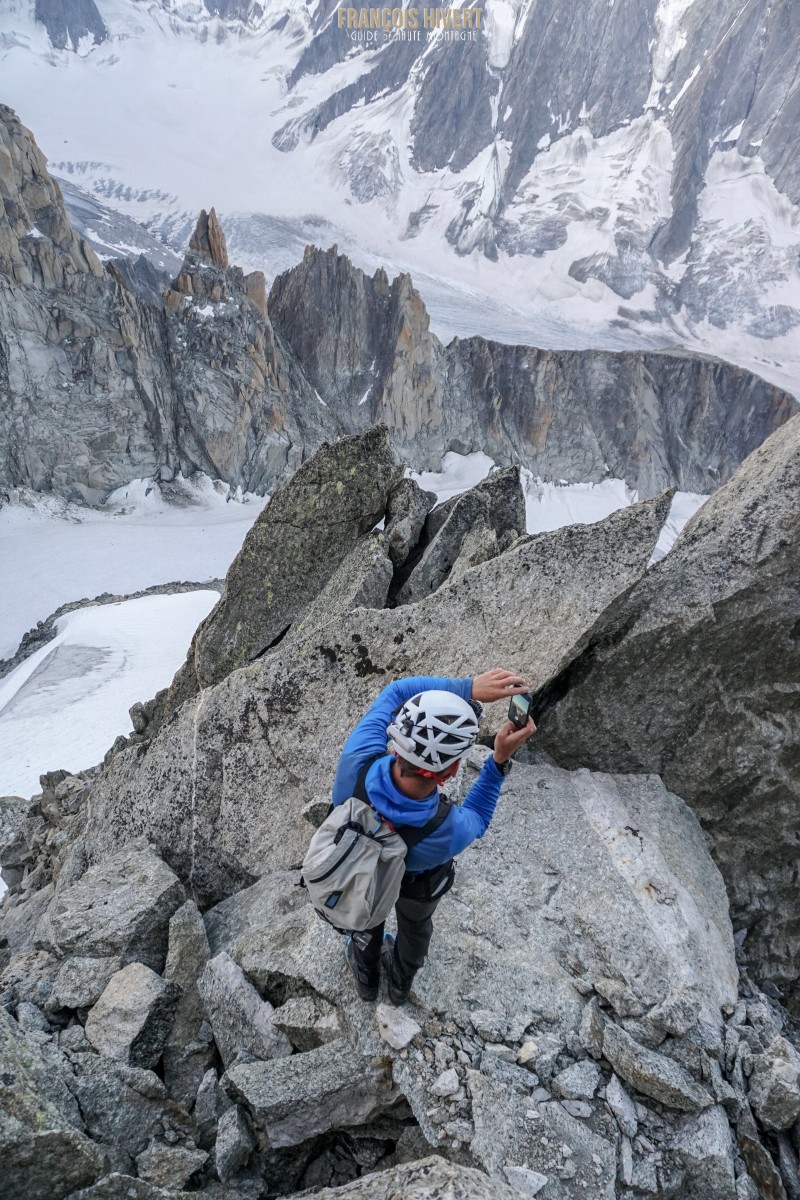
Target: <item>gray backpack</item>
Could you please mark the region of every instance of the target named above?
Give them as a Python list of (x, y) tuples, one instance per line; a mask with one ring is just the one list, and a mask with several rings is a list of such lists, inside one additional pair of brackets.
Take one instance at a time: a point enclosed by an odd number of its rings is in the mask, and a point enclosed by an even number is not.
[(314, 834), (302, 865), (302, 880), (317, 914), (342, 933), (359, 932), (381, 924), (390, 913), (400, 893), (407, 851), (437, 829), (449, 815), (450, 805), (440, 796), (438, 810), (423, 827), (401, 826), (395, 827), (382, 818), (370, 804), (365, 785), (366, 773), (376, 759), (372, 758), (362, 767), (351, 798), (334, 808)]

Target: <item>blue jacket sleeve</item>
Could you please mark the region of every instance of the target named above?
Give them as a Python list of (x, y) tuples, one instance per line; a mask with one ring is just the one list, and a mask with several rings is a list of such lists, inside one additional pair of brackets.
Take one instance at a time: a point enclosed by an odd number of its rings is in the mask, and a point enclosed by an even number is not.
[(387, 727), (395, 711), (406, 701), (419, 692), (427, 690), (442, 690), (454, 692), (467, 701), (471, 698), (472, 678), (460, 679), (418, 676), (396, 680), (385, 687), (362, 719), (351, 733), (344, 747), (340, 758), (332, 791), (333, 805), (340, 803), (351, 795), (358, 769), (368, 758), (385, 752), (387, 743)]
[(458, 854), (473, 841), (483, 836), (491, 822), (504, 778), (495, 763), (492, 756), (485, 762), (477, 780), (466, 796), (461, 806), (453, 808), (451, 819), (452, 823), (451, 854)]

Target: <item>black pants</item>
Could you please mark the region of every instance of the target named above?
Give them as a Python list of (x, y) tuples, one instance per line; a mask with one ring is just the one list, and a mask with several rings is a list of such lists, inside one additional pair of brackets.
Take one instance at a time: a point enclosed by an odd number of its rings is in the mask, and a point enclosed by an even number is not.
[[(449, 862), (429, 873), (404, 877), (400, 895), (395, 906), (397, 929), (393, 971), (400, 985), (409, 985), (416, 973), (423, 965), (427, 956), (433, 930), (432, 916), (442, 898), (452, 888), (454, 877), (454, 864)], [(369, 940), (363, 949), (355, 945), (356, 958), (367, 978), (377, 981), (385, 926), (381, 924), (369, 930)]]

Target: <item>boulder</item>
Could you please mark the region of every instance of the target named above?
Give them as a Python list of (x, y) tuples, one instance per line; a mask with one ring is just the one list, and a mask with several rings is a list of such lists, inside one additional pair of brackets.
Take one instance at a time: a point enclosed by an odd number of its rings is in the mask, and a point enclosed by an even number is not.
[(616, 1120), (621, 1132), (630, 1139), (635, 1138), (638, 1128), (638, 1120), (635, 1105), (621, 1083), (616, 1074), (613, 1073), (606, 1087), (606, 1102)]
[(137, 1172), (140, 1178), (158, 1187), (172, 1188), (181, 1192), (192, 1175), (204, 1165), (209, 1155), (205, 1151), (184, 1146), (153, 1143), (136, 1157)]
[(236, 1102), (243, 1105), (256, 1129), (265, 1133), (272, 1148), (294, 1146), (336, 1127), (361, 1124), (391, 1105), (395, 1098), (388, 1069), (381, 1060), (372, 1061), (353, 1050), (345, 1038), (341, 1038), (306, 1053), (272, 1061), (234, 1064), (223, 1076), (222, 1085)]
[(286, 1057), (292, 1053), (291, 1041), (273, 1023), (274, 1007), (263, 999), (239, 967), (224, 950), (207, 963), (197, 985), (223, 1063), (227, 1067), (233, 1064), (242, 1052), (263, 1059)]
[(767, 1148), (762, 1144), (756, 1125), (749, 1107), (745, 1107), (737, 1122), (737, 1137), (738, 1147), (752, 1181), (757, 1189), (758, 1200), (787, 1200), (787, 1195), (780, 1174)]
[(174, 1013), (180, 992), (179, 986), (163, 979), (141, 963), (131, 963), (113, 976), (97, 1002), (88, 1014), (85, 1027), (86, 1036), (101, 1054), (130, 1066), (152, 1069), (160, 1058), (174, 1018)]
[[(320, 592), (361, 536), (371, 530), (384, 514), (389, 490), (400, 474), (388, 444), (386, 426), (377, 426), (360, 435), (324, 445), (297, 470), (287, 485), (277, 490), (246, 536), (242, 548), (228, 571), (221, 600), (196, 632), (186, 669), (195, 676), (189, 693), (224, 679), (231, 671), (258, 658), (279, 639)], [(176, 691), (183, 700), (187, 690), (182, 684)]]
[(777, 1137), (778, 1149), (778, 1167), (785, 1189), (790, 1200), (800, 1200), (800, 1166), (797, 1153), (786, 1135), (782, 1134)]
[(438, 1098), (448, 1098), (458, 1092), (460, 1083), (456, 1069), (452, 1067), (440, 1073), (431, 1085), (430, 1090), (431, 1094)]
[[(570, 1200), (585, 1192), (598, 1200), (615, 1200), (616, 1155), (614, 1145), (565, 1112), (560, 1104), (550, 1103), (532, 1105), (531, 1101), (481, 1074), (468, 1072), (475, 1132), (471, 1145), (471, 1152), (489, 1173), (496, 1178), (507, 1178), (505, 1171), (508, 1166), (523, 1164), (548, 1179), (546, 1195), (549, 1200)], [(529, 1112), (537, 1113), (537, 1119), (530, 1119)]]
[(749, 1102), (758, 1120), (767, 1130), (782, 1131), (791, 1128), (800, 1115), (800, 1056), (791, 1043), (784, 1037), (777, 1037), (771, 1043), (766, 1052), (755, 1056), (749, 1083)]
[(466, 571), (494, 558), (510, 545), (516, 543), (515, 531), (510, 530), (506, 536), (499, 540), (495, 530), (487, 524), (485, 518), (479, 517), (464, 537), (457, 557), (448, 576), (449, 581), (454, 582), (461, 578)]
[[(249, 887), (242, 889), (207, 910), (203, 916), (211, 954), (216, 956), (222, 949), (227, 949), (248, 929), (258, 925), (268, 913), (274, 913), (279, 919), (285, 912), (298, 907), (296, 893), (292, 891), (293, 876), (289, 871), (265, 873)], [(330, 809), (330, 797), (328, 793), (327, 805)], [(307, 833), (310, 840), (311, 829)]]
[(84, 1009), (92, 1007), (100, 997), (113, 975), (120, 969), (121, 961), (119, 957), (91, 957), (77, 956), (66, 959), (58, 972), (53, 985), (53, 999), (55, 1004), (63, 1008), (76, 1009)]
[(187, 901), (170, 918), (168, 949), (163, 979), (180, 987), (174, 1018), (163, 1052), (165, 1083), (170, 1097), (189, 1107), (194, 1100), (203, 1077), (213, 1061), (214, 1052), (211, 1033), (196, 982), (210, 957), (208, 941), (202, 917), (193, 901)]
[[(513, 1089), (523, 1095), (529, 1095), (540, 1081), (538, 1075), (531, 1071), (518, 1066), (508, 1060), (504, 1053), (494, 1052), (494, 1048), (487, 1046), (485, 1051), (481, 1057), (479, 1068), (482, 1073), (493, 1079), (506, 1084)], [(512, 1054), (507, 1047), (502, 1050)]]
[(401, 1009), (383, 1002), (376, 1007), (376, 1019), (379, 1033), (383, 1040), (392, 1048), (396, 1050), (402, 1050), (417, 1034), (421, 1033), (421, 1028), (416, 1021)]
[(42, 1011), (37, 1005), (27, 1001), (23, 1001), (17, 1004), (16, 1019), (21, 1029), (26, 1032), (38, 1032), (49, 1036), (52, 1032), (52, 1027)]
[(154, 1136), (162, 1130), (162, 1121), (169, 1107), (163, 1083), (153, 1071), (128, 1066), (92, 1053), (79, 1053), (70, 1056), (75, 1072), (72, 1087), (88, 1133), (95, 1141), (120, 1149), (130, 1156), (140, 1153)]
[(619, 1168), (619, 1173), (622, 1183), (627, 1187), (632, 1186), (633, 1180), (633, 1153), (631, 1141), (627, 1136), (623, 1135), (620, 1143)]
[(504, 1176), (514, 1191), (528, 1200), (538, 1195), (548, 1182), (548, 1177), (526, 1167), (510, 1165), (504, 1168)]
[(22, 882), (26, 865), (29, 861), (34, 834), (43, 823), (38, 800), (31, 800), (13, 796), (0, 797), (0, 875), (7, 887), (14, 888)]
[[(480, 528), (484, 536), (494, 533), (495, 554), (499, 539), (508, 534), (516, 537), (525, 532), (526, 525), (524, 496), (521, 487), (518, 467), (508, 467), (495, 472), (471, 489), (436, 508), (428, 515), (417, 546), (398, 573), (392, 589), (394, 604), (408, 604), (422, 599), (438, 589), (446, 580), (463, 549), (478, 562), (492, 557), (491, 553), (476, 552), (474, 533)], [(469, 539), (469, 547), (463, 546)]]
[(201, 1144), (205, 1147), (214, 1144), (218, 1122), (224, 1114), (232, 1107), (232, 1103), (220, 1086), (216, 1071), (209, 1067), (202, 1080), (198, 1090), (193, 1112), (193, 1116), (197, 1124)]
[[(135, 745), (115, 756), (93, 787), (85, 838), (94, 855), (144, 828), (182, 879), (191, 880), (197, 902), (204, 909), (273, 870), (302, 862), (310, 835), (301, 813), (310, 800), (328, 792), (340, 750), (357, 716), (367, 709), (389, 677), (431, 671), (466, 677), (490, 663), (510, 662), (536, 684), (548, 679), (588, 641), (593, 631), (644, 572), (668, 508), (668, 498), (632, 506), (593, 526), (573, 526), (527, 540), (415, 605), (389, 611), (357, 609), (344, 614), (316, 635), (282, 644), (243, 671), (237, 671), (190, 702), (153, 738), (145, 752)], [(296, 770), (297, 744), (313, 743), (316, 751)], [(459, 634), (442, 642), (443, 627)], [(500, 711), (486, 717), (499, 724)]]
[(450, 1200), (518, 1200), (518, 1193), (502, 1181), (488, 1178), (481, 1171), (451, 1162), (436, 1156), (432, 1156), (363, 1176), (341, 1187), (320, 1189), (314, 1193), (315, 1200), (441, 1200), (446, 1197)]
[(388, 496), (384, 527), (389, 556), (393, 565), (397, 568), (404, 563), (418, 542), (426, 517), (436, 503), (436, 493), (422, 490), (415, 481), (409, 478), (402, 478), (391, 490)]
[(592, 1104), (586, 1101), (580, 1100), (565, 1100), (560, 1101), (562, 1108), (571, 1116), (585, 1120), (590, 1120), (595, 1114), (595, 1110)]
[(623, 1029), (609, 1021), (604, 1031), (603, 1052), (618, 1074), (636, 1090), (668, 1107), (687, 1112), (698, 1112), (714, 1103), (708, 1093), (690, 1077), (684, 1068), (670, 1058), (642, 1046)]
[[(690, 995), (711, 1024), (720, 1027), (719, 1008), (736, 997), (737, 975), (725, 891), (695, 818), (680, 800), (670, 795), (656, 777), (610, 776), (517, 764), (507, 781), (488, 834), (459, 857), (454, 900), (438, 908), (431, 956), (415, 981), (415, 994), (428, 1006), (473, 1019), (475, 1010), (464, 998), (490, 996), (498, 1012), (493, 1019), (493, 1038), (516, 1013), (530, 1013), (537, 1047), (531, 1061), (542, 1080), (558, 1073), (556, 1061), (567, 1033), (580, 1025), (585, 1005), (575, 986), (603, 986), (626, 1013), (652, 1014), (678, 991)], [(454, 795), (462, 795), (472, 782), (481, 757), (476, 750)]]
[(3, 1041), (9, 1054), (9, 1036), (23, 1057), (25, 1067), (32, 1082), (40, 1096), (48, 1103), (71, 1125), (83, 1132), (85, 1124), (73, 1087), (73, 1072), (70, 1057), (57, 1045), (55, 1040), (37, 1031), (27, 1031), (3, 1011), (4, 1028), (2, 1032)]
[(76, 1053), (95, 1053), (94, 1048), (86, 1037), (84, 1029), (80, 1024), (76, 1023), (60, 1031), (58, 1038), (58, 1045), (61, 1050)]
[(220, 1118), (215, 1145), (215, 1167), (220, 1180), (225, 1183), (231, 1180), (245, 1167), (254, 1147), (254, 1140), (246, 1119), (238, 1106), (233, 1106)]
[[(207, 914), (207, 926), (214, 929), (210, 937), (213, 948), (224, 929), (223, 944), (233, 960), (237, 962), (262, 995), (272, 995), (278, 1000), (285, 1000), (288, 985), (291, 999), (313, 991), (332, 1005), (341, 1005), (349, 973), (341, 949), (341, 941), (325, 929), (308, 902), (303, 890), (296, 886), (297, 874), (289, 872), (275, 872), (265, 876), (251, 888), (218, 906), (228, 910), (226, 918), (216, 925), (216, 909)], [(232, 918), (237, 907), (248, 916), (242, 923)]]
[(116, 957), (123, 963), (140, 962), (158, 972), (164, 968), (170, 916), (184, 900), (184, 889), (173, 871), (140, 839), (122, 848), (88, 869), (79, 880), (56, 893), (38, 927), (37, 940), (46, 948), (54, 948), (61, 956)]
[(382, 532), (373, 532), (364, 536), (344, 558), (320, 592), (309, 604), (291, 631), (291, 640), (318, 633), (333, 622), (342, 614), (359, 607), (380, 609), (384, 606), (393, 576), (393, 568), (386, 549), (386, 540)]
[(589, 1060), (585, 1060), (574, 1064), (560, 1072), (552, 1079), (551, 1084), (554, 1094), (568, 1100), (592, 1100), (602, 1079), (599, 1069), (595, 1063)]
[(672, 1140), (671, 1149), (687, 1169), (689, 1183), (695, 1194), (706, 1200), (728, 1200), (735, 1195), (734, 1150), (730, 1126), (724, 1109), (717, 1105), (685, 1120), (680, 1130)]
[[(58, 973), (60, 964), (55, 956), (42, 951), (29, 950), (12, 956), (0, 969), (0, 990), (5, 1002), (19, 1003), (23, 1001), (30, 1001), (50, 1011), (54, 980)], [(6, 956), (0, 954), (0, 962)]]
[(47, 1064), (31, 1046), (9, 1015), (0, 1008), (0, 1151), (2, 1155), (2, 1195), (10, 1200), (60, 1200), (76, 1189), (92, 1183), (101, 1172), (102, 1156), (99, 1148), (62, 1113), (62, 1107), (44, 1094), (40, 1085), (48, 1070)]
[(41, 888), (9, 899), (15, 901), (12, 907), (8, 900), (0, 918), (0, 934), (14, 955), (23, 954), (33, 949), (36, 941), (36, 933), (39, 922), (51, 903), (54, 893), (53, 884), (48, 884)]
[(295, 1049), (302, 1052), (315, 1048), (341, 1036), (342, 1029), (337, 1009), (320, 997), (300, 996), (291, 998), (273, 1012), (272, 1020), (275, 1027), (286, 1034)]
[(797, 913), (800, 762), (795, 750), (800, 737), (800, 646), (796, 584), (800, 569), (800, 417), (793, 417), (747, 458), (731, 480), (711, 497), (688, 523), (668, 555), (643, 577), (610, 622), (600, 626), (588, 645), (540, 695), (539, 748), (565, 767), (584, 766), (603, 771), (659, 772), (668, 788), (692, 806), (708, 834), (731, 897), (734, 927), (749, 929), (742, 951), (758, 977), (772, 980), (791, 999), (800, 960), (800, 945), (795, 919)]
[(605, 1019), (600, 1008), (598, 996), (593, 995), (584, 1007), (580, 1022), (579, 1037), (582, 1048), (594, 1059), (599, 1060), (602, 1056), (603, 1030), (605, 1023)]
[[(484, 1041), (498, 1043), (504, 1040), (508, 1032), (508, 1019), (503, 1013), (487, 1009), (474, 1009), (469, 1014), (470, 1023), (475, 1031)], [(477, 766), (476, 762), (469, 765)]]

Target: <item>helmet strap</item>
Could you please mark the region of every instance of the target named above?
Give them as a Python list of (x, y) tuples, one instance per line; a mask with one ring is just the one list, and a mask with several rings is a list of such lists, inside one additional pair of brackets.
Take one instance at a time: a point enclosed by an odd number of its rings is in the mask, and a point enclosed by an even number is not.
[[(440, 783), (444, 783), (451, 779), (457, 774), (461, 760), (457, 759), (447, 768), (440, 772), (434, 772), (423, 768), (415, 767), (415, 774), (423, 778), (431, 779)], [(395, 757), (400, 757), (398, 750), (395, 747), (390, 753)]]
[(458, 759), (447, 768), (440, 772), (435, 772), (425, 769), (419, 768), (418, 773), (422, 776), (443, 783), (451, 779), (457, 774), (460, 764), (460, 759)]

